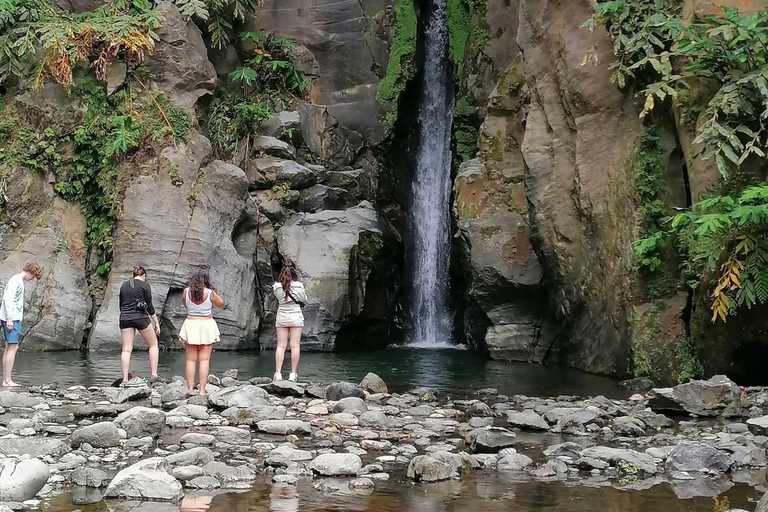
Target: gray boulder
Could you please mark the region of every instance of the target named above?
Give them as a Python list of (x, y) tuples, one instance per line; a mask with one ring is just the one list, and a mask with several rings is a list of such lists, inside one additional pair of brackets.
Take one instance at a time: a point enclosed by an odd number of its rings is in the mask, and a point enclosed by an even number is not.
[(261, 421), (268, 420), (281, 420), (285, 418), (287, 411), (284, 407), (264, 406), (256, 406), (247, 408), (240, 408), (232, 407), (222, 411), (221, 415), (233, 423), (239, 425), (248, 425), (252, 426)]
[(446, 451), (434, 451), (429, 454), (429, 456), (434, 459), (446, 463), (458, 474), (462, 475), (471, 473), (480, 467), (479, 462), (465, 452), (457, 453), (453, 453)]
[(531, 458), (519, 453), (515, 453), (513, 454), (507, 455), (498, 460), (497, 465), (497, 469), (504, 471), (521, 471), (529, 467), (534, 462)]
[(755, 435), (760, 435), (764, 436), (768, 435), (768, 415), (748, 419), (746, 423), (749, 431)]
[(183, 497), (182, 484), (172, 476), (168, 462), (160, 457), (154, 457), (139, 462), (120, 471), (111, 481), (104, 494), (105, 498), (164, 501), (178, 502)]
[(372, 394), (383, 393), (389, 393), (388, 387), (381, 377), (373, 373), (368, 373), (362, 380), (359, 384), (358, 387)]
[(596, 419), (596, 414), (586, 409), (573, 407), (556, 407), (547, 411), (543, 416), (545, 420), (551, 424), (557, 424), (563, 417), (572, 416), (578, 419), (581, 423), (585, 425)]
[(335, 412), (345, 412), (353, 414), (358, 414), (366, 412), (368, 409), (364, 400), (357, 397), (347, 397), (341, 399), (333, 406), (332, 411)]
[(295, 151), (293, 147), (286, 142), (271, 136), (259, 136), (254, 139), (253, 146), (253, 151), (264, 153), (271, 156), (282, 158), (291, 159), (295, 157)]
[(639, 469), (648, 474), (654, 474), (657, 472), (654, 459), (650, 455), (632, 450), (607, 447), (605, 446), (598, 446), (584, 449), (580, 453), (581, 458), (590, 458), (605, 461), (615, 465), (622, 461), (631, 464), (636, 465)]
[(298, 112), (294, 111), (282, 111), (275, 114), (269, 119), (265, 120), (262, 124), (262, 128), (261, 130), (264, 134), (275, 137), (282, 136), (285, 130), (290, 129), (295, 129), (300, 128), (300, 117)]
[(510, 426), (519, 428), (523, 430), (530, 430), (539, 431), (548, 430), (549, 426), (540, 415), (530, 409), (522, 412), (512, 411), (506, 411), (507, 421), (510, 425)]
[(268, 456), (264, 459), (266, 464), (272, 466), (287, 466), (292, 463), (312, 460), (312, 453), (305, 450), (299, 450), (292, 445), (286, 443), (269, 452)]
[(214, 457), (213, 453), (209, 448), (201, 447), (197, 447), (191, 449), (171, 454), (166, 457), (166, 461), (173, 466), (203, 466), (214, 461)]
[(309, 465), (309, 469), (315, 473), (324, 476), (355, 476), (362, 468), (362, 462), (359, 456), (351, 453), (329, 453), (320, 455), (313, 460)]
[(757, 506), (755, 510), (755, 512), (768, 512), (768, 492), (767, 492), (765, 493), (764, 493)]
[(344, 189), (318, 184), (300, 191), (296, 208), (298, 212), (315, 213), (324, 210), (341, 210), (352, 207), (360, 201), (355, 198)]
[(383, 412), (376, 410), (370, 410), (361, 414), (358, 419), (361, 426), (365, 427), (388, 428), (391, 423), (390, 419)]
[(71, 479), (73, 484), (84, 487), (95, 488), (100, 488), (106, 485), (109, 480), (107, 473), (99, 469), (90, 467), (78, 467), (72, 474)]
[(280, 435), (295, 434), (311, 434), (311, 427), (309, 423), (299, 420), (264, 420), (256, 423), (257, 430), (264, 433)]
[(236, 387), (224, 388), (209, 395), (209, 404), (220, 409), (226, 409), (231, 407), (242, 408), (247, 408), (257, 406), (269, 405), (267, 392), (262, 388), (252, 385), (248, 385), (241, 387)]
[(349, 382), (337, 382), (326, 387), (325, 396), (327, 400), (336, 401), (351, 397), (356, 397), (362, 399), (366, 397), (365, 392), (354, 384)]
[(238, 466), (229, 466), (221, 462), (214, 461), (207, 464), (202, 467), (204, 474), (216, 478), (223, 484), (227, 485), (240, 482), (249, 482), (254, 479), (255, 473), (248, 467), (244, 465)]
[(140, 438), (146, 436), (159, 437), (162, 433), (166, 420), (166, 415), (163, 411), (146, 407), (136, 406), (122, 413), (114, 420), (114, 424), (119, 428), (125, 430), (128, 437), (136, 437)]
[(650, 399), (648, 405), (654, 410), (668, 410), (680, 412), (684, 411), (699, 416), (708, 417), (717, 416), (728, 410), (737, 412), (741, 410), (741, 392), (738, 385), (723, 375), (717, 375), (707, 380), (692, 380), (687, 383), (670, 388), (655, 388), (649, 394)]
[(117, 426), (112, 422), (101, 422), (78, 429), (72, 433), (70, 442), (73, 447), (78, 448), (81, 444), (86, 443), (96, 448), (109, 448), (119, 446), (122, 437)]
[(251, 441), (251, 435), (249, 430), (235, 427), (218, 427), (213, 431), (213, 435), (216, 440), (220, 442), (235, 445), (249, 445)]
[(44, 487), (50, 477), (50, 473), (47, 464), (36, 458), (18, 461), (13, 459), (7, 459), (3, 460), (0, 466), (0, 500), (20, 502), (31, 499)]
[(246, 173), (251, 188), (262, 189), (268, 189), (276, 185), (283, 184), (287, 185), (290, 189), (299, 190), (314, 186), (317, 181), (317, 174), (309, 168), (291, 160), (269, 157), (261, 157), (249, 161), (246, 169)]
[(7, 456), (12, 455), (28, 455), (31, 457), (39, 457), (49, 455), (54, 457), (63, 455), (71, 451), (70, 446), (58, 439), (46, 438), (4, 438), (0, 440), (0, 454)]
[(303, 397), (306, 387), (305, 385), (285, 380), (280, 380), (269, 384), (264, 388), (271, 394), (279, 396), (286, 396)]
[(641, 419), (625, 416), (614, 419), (613, 430), (616, 435), (630, 437), (641, 437), (646, 435), (645, 430), (645, 424)]
[(727, 453), (716, 449), (708, 445), (688, 442), (683, 442), (678, 443), (666, 459), (666, 467), (668, 471), (683, 471), (690, 472), (707, 471), (724, 472), (728, 471), (731, 465), (731, 459)]
[(4, 408), (31, 408), (42, 403), (43, 399), (37, 396), (33, 396), (26, 393), (17, 393), (6, 390), (0, 390), (0, 405)]
[(504, 448), (514, 446), (516, 438), (515, 433), (500, 427), (484, 427), (472, 431), (467, 434), (465, 439), (467, 443), (474, 452), (495, 453)]
[(419, 482), (435, 482), (450, 479), (456, 475), (454, 469), (448, 464), (426, 455), (421, 455), (413, 458), (408, 465), (407, 473), (407, 477), (412, 480)]

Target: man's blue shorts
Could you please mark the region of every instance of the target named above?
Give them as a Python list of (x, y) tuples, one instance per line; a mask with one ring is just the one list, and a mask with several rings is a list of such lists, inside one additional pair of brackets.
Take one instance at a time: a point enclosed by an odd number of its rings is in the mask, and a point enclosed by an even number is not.
[(6, 343), (11, 344), (18, 344), (20, 341), (20, 337), (22, 326), (21, 321), (16, 320), (12, 322), (13, 324), (13, 329), (9, 331), (6, 328), (8, 324), (4, 321), (0, 320), (0, 324), (2, 328)]

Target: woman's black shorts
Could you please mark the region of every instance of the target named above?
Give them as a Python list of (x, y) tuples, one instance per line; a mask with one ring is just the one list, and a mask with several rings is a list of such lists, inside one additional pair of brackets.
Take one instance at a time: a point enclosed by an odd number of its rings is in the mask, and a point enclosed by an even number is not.
[(119, 324), (120, 329), (134, 328), (140, 331), (146, 329), (151, 323), (149, 318), (141, 318), (139, 319), (120, 319)]

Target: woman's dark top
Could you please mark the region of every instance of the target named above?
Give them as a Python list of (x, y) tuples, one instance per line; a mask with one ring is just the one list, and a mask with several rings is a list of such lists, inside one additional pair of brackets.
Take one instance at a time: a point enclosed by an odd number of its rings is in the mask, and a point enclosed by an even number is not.
[[(152, 302), (152, 295), (150, 286), (141, 280), (133, 279), (134, 283), (132, 288), (130, 280), (123, 283), (120, 289), (119, 295), (120, 315), (120, 320), (128, 320), (143, 319), (147, 317), (147, 314), (152, 315), (156, 314)], [(138, 303), (141, 300), (147, 304), (146, 311), (139, 310)]]

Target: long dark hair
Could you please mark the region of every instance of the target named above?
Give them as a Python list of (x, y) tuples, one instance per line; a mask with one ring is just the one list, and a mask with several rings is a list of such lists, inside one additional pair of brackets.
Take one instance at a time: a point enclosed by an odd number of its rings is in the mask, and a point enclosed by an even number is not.
[(202, 265), (197, 268), (192, 275), (189, 282), (189, 287), (191, 299), (196, 303), (202, 302), (204, 298), (204, 292), (205, 288), (213, 290), (214, 289), (210, 282), (209, 271), (209, 265)]
[(285, 259), (284, 265), (279, 275), (278, 279), (280, 282), (285, 293), (285, 299), (288, 300), (290, 291), (292, 281), (300, 281), (299, 275), (292, 260)]

